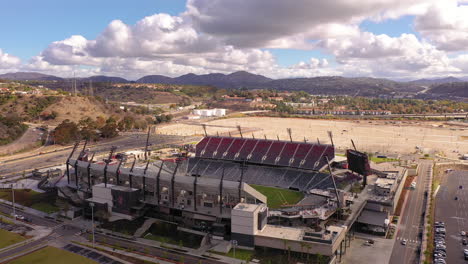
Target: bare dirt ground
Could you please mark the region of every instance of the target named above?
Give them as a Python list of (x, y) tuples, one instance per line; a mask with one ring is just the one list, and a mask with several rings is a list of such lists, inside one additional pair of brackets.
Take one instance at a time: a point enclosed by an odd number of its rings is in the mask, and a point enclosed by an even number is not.
[[(222, 119), (206, 122), (208, 134), (214, 135), (218, 133), (226, 135), (229, 131), (234, 136), (237, 130), (235, 126), (240, 125), (244, 133), (244, 137), (252, 137), (252, 133), (256, 138), (264, 137), (276, 139), (278, 137), (283, 140), (290, 140), (286, 128), (292, 128), (292, 140), (301, 141), (305, 139), (316, 142), (318, 138), (321, 143), (331, 143), (326, 131), (332, 131), (335, 145), (342, 150), (352, 147), (351, 138), (355, 143), (357, 148), (362, 151), (377, 152), (389, 154), (397, 154), (414, 153), (417, 147), (428, 153), (433, 152), (441, 153), (452, 158), (457, 158), (459, 154), (468, 153), (468, 128), (437, 127), (443, 123), (429, 122), (403, 121), (399, 122), (379, 121), (369, 121), (365, 120), (353, 121), (317, 120), (292, 118), (249, 117), (247, 118), (240, 118)], [(187, 136), (192, 135), (200, 135), (204, 133), (201, 125), (193, 122), (191, 124), (185, 123), (178, 123), (158, 128), (158, 133)]]

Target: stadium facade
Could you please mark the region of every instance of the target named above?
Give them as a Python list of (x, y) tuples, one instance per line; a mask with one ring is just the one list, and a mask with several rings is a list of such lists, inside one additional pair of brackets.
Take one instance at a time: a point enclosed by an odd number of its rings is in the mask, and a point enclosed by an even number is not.
[[(109, 159), (95, 162), (86, 151), (71, 156), (67, 162), (67, 186), (60, 189), (61, 195), (86, 207), (91, 201), (99, 209), (104, 211), (106, 218), (110, 221), (121, 219), (133, 220), (144, 215), (169, 220), (190, 228), (199, 227), (201, 223), (210, 225), (214, 236), (237, 241), (241, 246), (254, 247), (266, 247), (284, 250), (285, 240), (293, 251), (314, 254), (328, 255), (332, 258), (345, 252), (353, 233), (350, 229), (366, 207), (366, 198), (353, 202), (354, 196), (342, 190), (338, 190), (336, 180), (340, 178), (323, 171), (335, 157), (335, 150), (333, 145), (314, 143), (232, 137), (206, 136), (196, 145), (194, 156), (173, 162), (159, 161), (148, 162), (139, 166), (124, 166), (126, 160), (110, 155)], [(250, 185), (259, 185), (299, 191), (305, 193), (305, 198), (297, 204), (274, 210), (267, 208), (267, 197)], [(337, 221), (338, 224), (330, 225), (323, 222), (333, 216), (339, 217), (347, 212), (347, 221)], [(272, 220), (283, 218), (280, 225)], [(310, 228), (312, 222), (316, 228)]]

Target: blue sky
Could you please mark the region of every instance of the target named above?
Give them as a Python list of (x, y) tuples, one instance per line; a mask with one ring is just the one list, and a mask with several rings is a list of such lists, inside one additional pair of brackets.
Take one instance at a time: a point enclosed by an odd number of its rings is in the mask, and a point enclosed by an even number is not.
[[(2, 16), (0, 16), (0, 31), (5, 37), (0, 41), (0, 46), (4, 51), (15, 55), (25, 61), (38, 54), (48, 46), (51, 42), (64, 39), (74, 35), (81, 35), (89, 39), (93, 39), (113, 20), (118, 19), (130, 25), (147, 16), (157, 13), (167, 13), (173, 15), (177, 15), (185, 11), (186, 0), (138, 0), (137, 6), (134, 1), (116, 0), (85, 0), (75, 1), (75, 5), (71, 6), (69, 1), (57, 0), (38, 1), (34, 0), (14, 0), (2, 5)], [(364, 21), (361, 25), (361, 29), (377, 34), (386, 34), (390, 36), (397, 37), (403, 33), (415, 33), (411, 25), (414, 17), (406, 16), (397, 20), (388, 20), (381, 22)], [(302, 61), (306, 62), (312, 57), (320, 59), (326, 58), (332, 63), (332, 56), (319, 50), (279, 49), (268, 49), (277, 59), (277, 63), (281, 66), (288, 67)]]
[(113, 19), (119, 19), (128, 24), (133, 24), (144, 17), (157, 13), (167, 13), (176, 15), (185, 10), (185, 0), (139, 0), (135, 1), (123, 0), (84, 0), (74, 1), (75, 5), (70, 5), (71, 1), (65, 0), (1, 0), (0, 30), (3, 36), (0, 40), (0, 48), (7, 52), (26, 60), (38, 54), (52, 42), (64, 39), (74, 35), (82, 35), (89, 39), (94, 39)]
[[(74, 2), (61, 0), (1, 0), (0, 29), (0, 73), (12, 71), (37, 71), (50, 74), (69, 75), (77, 69), (81, 76), (101, 74), (114, 75), (135, 79), (149, 73), (176, 76), (192, 72), (198, 74), (244, 70), (274, 78), (291, 77), (305, 77), (329, 75), (381, 77), (388, 78), (405, 78), (467, 75), (468, 67), (468, 6), (461, 0), (381, 0), (357, 2), (358, 8), (349, 7), (351, 1), (328, 1), (294, 0), (295, 4), (287, 5), (281, 0), (178, 0), (83, 0)], [(144, 18), (144, 23), (133, 26)], [(114, 19), (122, 22), (110, 24)]]

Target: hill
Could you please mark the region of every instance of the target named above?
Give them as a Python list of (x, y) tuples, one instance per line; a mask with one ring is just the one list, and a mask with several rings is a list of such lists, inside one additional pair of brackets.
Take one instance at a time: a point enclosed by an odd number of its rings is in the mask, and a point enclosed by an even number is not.
[(125, 79), (120, 77), (108, 76), (99, 75), (97, 76), (93, 76), (85, 78), (83, 78), (80, 80), (87, 82), (91, 81), (96, 82), (102, 82), (121, 83), (126, 83), (131, 82)]
[(220, 88), (238, 88), (255, 85), (267, 82), (273, 80), (263, 76), (250, 73), (243, 71), (239, 71), (227, 75), (220, 73), (213, 73), (201, 75), (197, 75), (192, 73), (187, 74), (174, 78), (169, 77), (160, 75), (153, 75), (145, 76), (137, 80), (136, 82), (141, 83), (159, 83), (166, 84), (189, 85), (207, 85), (214, 86)]
[(420, 79), (408, 82), (414, 84), (425, 85), (429, 86), (434, 85), (446, 83), (459, 82), (463, 82), (464, 80), (450, 76), (445, 78), (426, 79)]
[(108, 117), (116, 111), (113, 108), (96, 99), (88, 97), (58, 96), (17, 96), (19, 97), (2, 98), (0, 106), (0, 112), (6, 116), (15, 116), (23, 120), (33, 122), (38, 120), (42, 120), (49, 124), (57, 124), (66, 119), (69, 119), (73, 121), (78, 121), (83, 117), (88, 116), (94, 118), (98, 116)]
[(27, 125), (23, 124), (19, 119), (12, 116), (8, 116), (10, 117), (0, 115), (0, 145), (4, 145), (14, 141), (22, 135), (24, 134), (24, 133), (27, 129)]
[[(308, 78), (274, 79), (244, 71), (239, 71), (230, 74), (216, 73), (198, 75), (191, 73), (174, 78), (162, 75), (148, 75), (136, 80), (136, 83), (145, 84), (177, 85), (210, 86), (223, 89), (237, 89), (241, 88), (254, 89), (273, 89), (281, 91), (305, 91), (313, 94), (334, 95), (367, 96), (375, 97), (385, 95), (389, 96), (402, 93), (413, 94), (420, 92), (428, 87), (451, 83), (462, 83), (465, 79), (452, 77), (430, 79), (421, 79), (408, 82), (399, 82), (381, 78), (359, 77), (355, 78), (336, 76), (324, 76)], [(140, 90), (134, 87), (127, 87), (112, 85), (112, 83), (132, 83), (134, 82), (118, 77), (101, 75), (77, 79), (77, 86), (80, 91), (85, 91), (89, 85), (91, 79), (97, 95), (111, 100), (122, 101), (132, 101), (144, 103), (179, 103), (181, 99), (179, 95), (153, 91), (149, 88)], [(0, 75), (0, 79), (17, 80), (36, 80), (35, 84), (44, 84), (47, 88), (71, 91), (71, 80), (54, 76), (31, 72), (19, 72)], [(424, 95), (449, 96), (463, 94), (463, 91), (459, 91), (453, 87), (449, 89), (438, 88)]]
[(56, 76), (43, 74), (34, 72), (14, 72), (16, 73), (12, 73), (0, 74), (0, 79), (10, 80), (29, 81), (27, 80), (46, 81), (62, 81), (65, 79)]
[(208, 85), (221, 88), (273, 89), (291, 91), (298, 91), (300, 90), (315, 94), (351, 95), (374, 96), (385, 94), (390, 94), (396, 92), (417, 92), (423, 89), (420, 85), (412, 83), (403, 83), (385, 79), (360, 77), (358, 78), (350, 78), (337, 76), (333, 76), (306, 78), (278, 79), (274, 80), (261, 75), (254, 74), (243, 71), (239, 71), (227, 75), (219, 73), (214, 73), (202, 75), (198, 75), (191, 73), (174, 78), (160, 75), (153, 75), (140, 78), (135, 82), (144, 83), (157, 83), (168, 84), (191, 85)]
[(157, 84), (172, 84), (176, 83), (173, 81), (174, 78), (169, 77), (161, 75), (149, 75), (141, 78), (136, 81), (138, 83)]
[(468, 98), (468, 82), (454, 82), (450, 83), (445, 83), (433, 86), (428, 92), (428, 93), (437, 95), (448, 96), (452, 96)]
[(349, 78), (337, 76), (331, 76), (327, 77), (300, 78), (288, 79), (284, 79), (274, 80), (257, 86), (257, 88), (268, 88), (280, 90), (298, 91), (302, 90), (314, 94), (342, 95), (363, 96), (375, 96), (394, 93), (395, 92), (416, 92), (422, 90), (421, 86), (411, 84), (395, 82), (387, 79), (369, 78), (362, 77), (354, 78)]
[(63, 120), (68, 119), (72, 121), (77, 122), (84, 117), (90, 117), (95, 120), (99, 115), (106, 119), (114, 113), (114, 110), (109, 106), (100, 101), (90, 97), (66, 96), (67, 97), (62, 97), (56, 102), (45, 108), (42, 113), (56, 113), (56, 118), (47, 121), (49, 124), (56, 125), (62, 122)]

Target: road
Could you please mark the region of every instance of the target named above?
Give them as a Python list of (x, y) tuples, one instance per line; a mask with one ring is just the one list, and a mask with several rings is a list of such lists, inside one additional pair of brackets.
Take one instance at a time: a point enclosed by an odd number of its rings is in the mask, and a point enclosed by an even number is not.
[[(416, 188), (408, 192), (407, 200), (401, 217), (400, 218), (399, 229), (397, 230), (395, 243), (390, 260), (391, 264), (407, 264), (417, 263), (419, 256), (419, 250), (421, 245), (423, 218), (423, 208), (425, 196), (425, 191), (429, 190), (428, 182), (429, 172), (432, 162), (423, 160), (420, 164), (420, 168), (419, 175), (415, 178), (416, 184)], [(401, 242), (403, 239), (407, 239), (407, 244), (402, 246)]]
[[(435, 221), (440, 221), (445, 222), (446, 232), (447, 259), (446, 260), (447, 263), (467, 263), (464, 259), (462, 248), (468, 248), (468, 246), (463, 246), (461, 240), (460, 231), (468, 231), (468, 189), (468, 171), (453, 171), (442, 177), (440, 188), (437, 193), (435, 200)], [(461, 184), (462, 189), (458, 189)], [(458, 200), (454, 199), (458, 196)]]
[(164, 257), (162, 258), (178, 262), (182, 262), (181, 258), (183, 255), (183, 263), (188, 264), (224, 264), (225, 262), (218, 261), (210, 259), (206, 259), (190, 255), (180, 252), (174, 250), (170, 250), (162, 249), (154, 247), (142, 245), (135, 242), (108, 236), (100, 234), (96, 234), (95, 237), (97, 242), (103, 242), (109, 245), (116, 245), (120, 247), (129, 248), (133, 249), (133, 251), (137, 251), (141, 253), (149, 254), (153, 256)]
[[(25, 212), (17, 211), (17, 214), (20, 214), (31, 220), (30, 224), (44, 226), (51, 228), (53, 228), (53, 232), (49, 235), (23, 246), (18, 247), (8, 251), (0, 253), (0, 260), (18, 253), (29, 248), (58, 239), (66, 241), (78, 240), (77, 238), (73, 239), (81, 229), (71, 223), (62, 224), (52, 219), (45, 219)], [(135, 251), (156, 256), (170, 260), (179, 261), (181, 260), (182, 255), (186, 264), (220, 264), (224, 262), (187, 255), (182, 252), (178, 252), (173, 250), (167, 250), (144, 245), (139, 244), (129, 240), (117, 238), (107, 235), (96, 233), (96, 242), (104, 242), (108, 245), (114, 245), (120, 247), (132, 248)], [(12, 207), (0, 203), (0, 211), (6, 214), (12, 214)], [(83, 234), (83, 237), (87, 238), (88, 234)]]
[[(19, 173), (25, 170), (36, 168), (41, 168), (49, 166), (54, 166), (60, 164), (64, 164), (72, 149), (69, 149), (59, 150), (55, 152), (47, 153), (39, 155), (32, 155), (16, 160), (8, 160), (3, 162), (0, 166), (0, 175), (6, 175), (14, 173)], [(106, 153), (110, 151), (111, 146), (118, 146), (117, 152), (131, 149), (142, 148), (145, 146), (146, 136), (139, 134), (131, 134), (120, 136), (112, 140), (94, 143), (94, 146), (90, 147), (91, 151), (96, 151), (97, 155)], [(159, 134), (151, 137), (150, 142), (154, 147), (167, 144), (183, 143), (184, 137), (179, 136), (163, 135), (159, 135)], [(186, 140), (192, 140), (191, 138)]]

